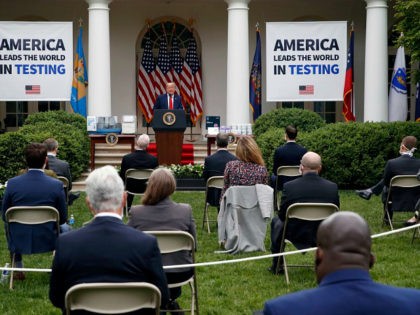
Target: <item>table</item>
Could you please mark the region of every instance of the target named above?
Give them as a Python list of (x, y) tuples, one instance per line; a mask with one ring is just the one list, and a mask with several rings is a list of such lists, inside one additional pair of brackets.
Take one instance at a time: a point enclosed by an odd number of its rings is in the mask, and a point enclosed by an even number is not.
[[(90, 166), (91, 170), (95, 170), (95, 148), (97, 143), (107, 143), (106, 139), (107, 135), (105, 134), (91, 134), (90, 136), (89, 134), (90, 142)], [(120, 134), (122, 135), (117, 135), (117, 139), (118, 139), (117, 143), (124, 144), (131, 144), (131, 151), (134, 151), (135, 141), (135, 139), (136, 135), (132, 134)]]
[[(216, 136), (218, 135), (214, 135), (206, 134), (205, 136), (207, 139), (207, 156), (211, 155), (211, 147), (216, 141)], [(253, 135), (246, 135), (238, 134), (234, 134), (234, 135), (236, 139), (235, 143), (237, 143), (237, 141), (239, 138), (248, 136), (253, 137)]]

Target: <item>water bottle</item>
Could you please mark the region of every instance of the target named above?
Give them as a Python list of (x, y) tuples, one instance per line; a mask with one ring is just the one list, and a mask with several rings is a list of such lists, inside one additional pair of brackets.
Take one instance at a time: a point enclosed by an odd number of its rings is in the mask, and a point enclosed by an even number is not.
[[(4, 270), (2, 271), (1, 280), (2, 285), (3, 283), (7, 283), (10, 275), (10, 270)], [(6, 263), (4, 267), (4, 268), (8, 268), (9, 267), (9, 263)]]
[(75, 221), (74, 215), (72, 213), (69, 220), (69, 225), (72, 226), (74, 225)]

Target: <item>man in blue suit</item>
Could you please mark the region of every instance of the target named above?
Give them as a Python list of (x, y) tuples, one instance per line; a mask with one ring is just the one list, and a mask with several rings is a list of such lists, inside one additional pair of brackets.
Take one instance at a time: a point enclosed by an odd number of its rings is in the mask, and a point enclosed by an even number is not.
[(153, 110), (160, 109), (167, 109), (171, 110), (176, 109), (184, 109), (182, 104), (181, 97), (177, 94), (175, 93), (176, 87), (176, 86), (174, 82), (170, 82), (166, 83), (166, 93), (158, 96), (154, 105)]
[[(285, 139), (286, 143), (276, 149), (274, 154), (273, 161), (273, 173), (271, 177), (271, 185), (274, 189), (275, 187), (277, 176), (277, 169), (281, 166), (288, 166), (299, 165), (302, 157), (307, 151), (307, 149), (300, 145), (296, 143), (296, 139), (298, 131), (297, 128), (289, 124), (285, 129)], [(280, 192), (283, 188), (283, 184), (290, 180), (291, 178), (282, 175), (279, 179), (277, 188)]]
[(319, 287), (290, 294), (276, 298), (265, 303), (264, 314), (269, 315), (279, 314), (284, 315), (310, 314), (315, 315), (351, 315), (358, 314), (381, 315), (411, 315), (418, 314), (420, 309), (420, 290), (394, 287), (373, 282), (369, 274), (369, 269), (373, 266), (375, 259), (371, 252), (371, 239), (369, 226), (363, 218), (352, 212), (341, 211), (334, 214), (321, 223), (317, 236), (318, 246), (315, 259), (315, 268)]
[[(5, 221), (5, 213), (8, 208), (15, 206), (50, 206), (54, 207), (58, 210), (60, 218), (61, 232), (69, 231), (69, 227), (66, 223), (67, 217), (66, 199), (62, 182), (45, 174), (44, 169), (47, 162), (47, 150), (45, 145), (40, 143), (30, 143), (25, 150), (25, 156), (28, 169), (26, 173), (13, 178), (8, 181), (2, 204), (2, 216)], [(54, 223), (47, 223), (37, 226), (30, 226), (18, 224), (14, 224), (10, 226), (12, 235), (20, 235), (21, 252), (18, 252), (12, 240), (8, 240), (10, 253), (15, 253), (15, 267), (22, 267), (22, 252), (30, 253), (43, 252), (55, 249), (50, 247), (55, 243)], [(25, 276), (22, 272), (18, 272), (14, 275), (17, 280), (23, 280)], [(39, 243), (34, 240), (43, 238), (43, 241)]]
[[(57, 241), (50, 282), (49, 296), (53, 305), (64, 310), (65, 304), (65, 294), (70, 287), (82, 283), (105, 282), (147, 282), (156, 285), (161, 293), (161, 303), (165, 306), (168, 301), (168, 291), (166, 278), (163, 270), (161, 257), (156, 238), (126, 225), (122, 222), (122, 210), (125, 204), (126, 196), (122, 180), (115, 169), (109, 165), (95, 170), (86, 179), (86, 202), (90, 211), (94, 216), (93, 221), (80, 229), (61, 235)], [(134, 314), (155, 314), (148, 311), (142, 310)]]
[[(227, 133), (219, 133), (216, 137), (217, 152), (205, 158), (204, 165), (203, 176), (206, 182), (210, 177), (215, 176), (223, 176), (226, 165), (229, 161), (237, 160), (236, 156), (230, 153), (227, 149), (229, 137)], [(209, 188), (207, 201), (213, 206), (219, 205), (220, 199), (221, 189), (213, 188)]]

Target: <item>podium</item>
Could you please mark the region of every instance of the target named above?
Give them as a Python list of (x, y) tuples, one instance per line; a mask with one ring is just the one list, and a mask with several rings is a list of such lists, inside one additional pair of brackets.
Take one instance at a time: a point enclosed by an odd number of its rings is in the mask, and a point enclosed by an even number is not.
[(176, 110), (158, 109), (154, 111), (154, 116), (152, 122), (152, 127), (155, 132), (158, 160), (160, 165), (180, 164), (181, 160), (184, 132), (186, 128), (186, 119), (184, 110)]

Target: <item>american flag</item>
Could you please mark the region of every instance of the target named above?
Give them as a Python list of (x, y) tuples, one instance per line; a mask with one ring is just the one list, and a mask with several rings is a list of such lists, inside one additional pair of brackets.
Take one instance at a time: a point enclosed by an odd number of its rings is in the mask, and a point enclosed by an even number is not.
[(180, 91), (180, 74), (182, 71), (183, 60), (180, 54), (180, 48), (179, 50), (178, 40), (176, 36), (174, 36), (172, 40), (172, 45), (170, 54), (171, 70), (173, 78), (174, 83), (176, 84), (178, 94)]
[(183, 67), (181, 78), (181, 92), (184, 98), (190, 105), (191, 112), (190, 116), (193, 123), (196, 123), (202, 115), (203, 111), (202, 91), (201, 72), (200, 63), (197, 54), (197, 46), (194, 38), (191, 34)]
[(153, 117), (153, 108), (156, 97), (154, 82), (155, 82), (154, 75), (155, 65), (153, 57), (152, 48), (150, 37), (147, 37), (141, 62), (139, 66), (138, 74), (137, 91), (137, 99), (138, 105), (142, 111), (145, 118), (147, 122), (150, 122)]
[(300, 85), (299, 88), (299, 95), (313, 95), (314, 93), (314, 86), (312, 85)]
[(25, 94), (40, 94), (41, 91), (40, 86), (41, 85), (25, 85)]
[(170, 70), (171, 69), (170, 60), (167, 48), (166, 37), (164, 34), (161, 37), (158, 55), (158, 59), (157, 66), (155, 70), (155, 90), (157, 95), (166, 93), (166, 83), (173, 81), (172, 74)]

